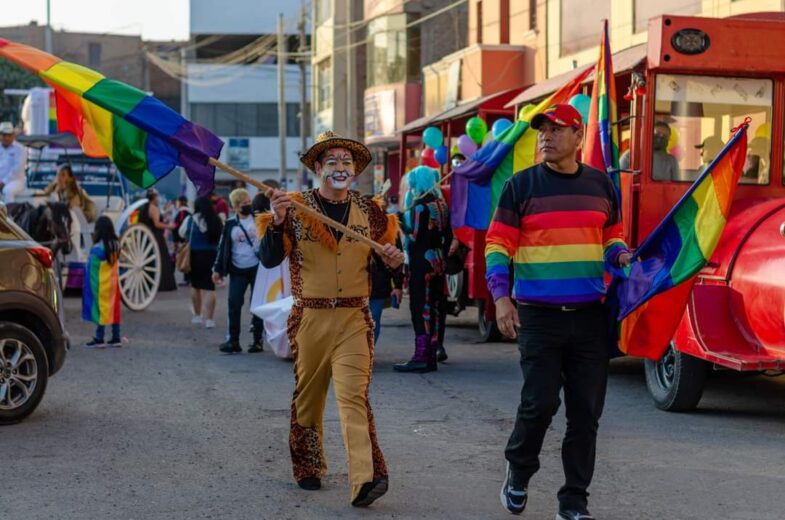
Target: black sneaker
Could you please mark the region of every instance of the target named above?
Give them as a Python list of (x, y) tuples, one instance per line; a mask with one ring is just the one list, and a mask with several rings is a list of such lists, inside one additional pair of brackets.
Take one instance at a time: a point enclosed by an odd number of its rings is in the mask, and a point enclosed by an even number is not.
[(259, 353), (264, 351), (262, 341), (260, 340), (261, 341), (256, 341), (248, 347), (247, 353)]
[(560, 509), (556, 516), (556, 520), (595, 520), (595, 517), (585, 509), (572, 510), (572, 509)]
[(500, 494), (501, 503), (509, 513), (519, 515), (524, 511), (528, 497), (526, 485), (515, 480), (508, 461), (506, 469), (506, 476)]
[(318, 490), (321, 488), (321, 482), (319, 478), (315, 477), (305, 477), (297, 482), (300, 488), (311, 491)]
[(352, 506), (357, 507), (366, 507), (372, 504), (376, 500), (385, 494), (388, 489), (388, 479), (385, 477), (380, 477), (371, 482), (367, 482), (363, 484), (356, 498), (352, 502)]
[(110, 348), (117, 348), (122, 347), (122, 339), (120, 338), (112, 338), (107, 344), (106, 346)]
[(107, 345), (103, 339), (99, 340), (100, 339), (93, 338), (85, 344), (85, 347), (90, 348), (103, 348)]
[(219, 351), (221, 352), (230, 354), (233, 353), (237, 353), (242, 352), (242, 348), (240, 346), (238, 342), (227, 341), (219, 346)]

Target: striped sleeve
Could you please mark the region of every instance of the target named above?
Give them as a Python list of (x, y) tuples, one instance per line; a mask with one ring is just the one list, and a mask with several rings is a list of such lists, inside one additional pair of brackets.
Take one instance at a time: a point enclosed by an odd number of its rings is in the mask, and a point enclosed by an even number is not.
[(486, 265), (486, 279), (490, 293), (495, 301), (504, 296), (510, 296), (510, 263), (518, 246), (518, 240), (520, 231), (519, 226), (520, 219), (513, 184), (515, 177), (512, 177), (505, 183), (495, 212), (487, 232), (485, 253)]
[(623, 229), (621, 217), (614, 189), (608, 179), (609, 193), (609, 199), (611, 202), (610, 215), (603, 229), (603, 254), (606, 265), (610, 267), (618, 267), (618, 257), (623, 253), (629, 253), (630, 251), (623, 237)]

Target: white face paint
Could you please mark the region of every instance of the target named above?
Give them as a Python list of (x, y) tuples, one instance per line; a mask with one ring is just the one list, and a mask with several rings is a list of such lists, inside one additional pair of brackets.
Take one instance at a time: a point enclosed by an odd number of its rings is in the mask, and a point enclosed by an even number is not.
[(333, 189), (339, 191), (344, 190), (348, 188), (354, 175), (354, 162), (350, 152), (341, 148), (328, 150), (323, 159), (320, 170), (320, 174), (323, 182)]

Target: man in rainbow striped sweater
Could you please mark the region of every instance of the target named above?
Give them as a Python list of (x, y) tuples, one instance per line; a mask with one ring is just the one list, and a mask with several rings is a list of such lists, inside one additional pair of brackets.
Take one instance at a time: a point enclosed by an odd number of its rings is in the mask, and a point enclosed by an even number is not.
[[(623, 240), (618, 204), (611, 181), (605, 173), (578, 162), (575, 158), (583, 139), (583, 122), (577, 110), (567, 104), (557, 104), (533, 118), (530, 126), (539, 131), (537, 143), (543, 162), (516, 174), (505, 184), (486, 239), (487, 283), (496, 305), (497, 322), (501, 332), (510, 338), (518, 338), (524, 382), (514, 428), (506, 448), (507, 470), (500, 497), (505, 509), (514, 514), (522, 513), (527, 502), (529, 480), (539, 468), (539, 456), (545, 433), (560, 404), (559, 393), (563, 386), (566, 408), (567, 428), (562, 447), (562, 459), (566, 482), (558, 492), (559, 510), (556, 518), (564, 520), (592, 520), (587, 508), (588, 487), (593, 474), (598, 423), (603, 408), (608, 374), (608, 331), (603, 301), (606, 289), (604, 279), (606, 267), (628, 265), (632, 256)], [(510, 283), (510, 261), (513, 265), (514, 281)]]

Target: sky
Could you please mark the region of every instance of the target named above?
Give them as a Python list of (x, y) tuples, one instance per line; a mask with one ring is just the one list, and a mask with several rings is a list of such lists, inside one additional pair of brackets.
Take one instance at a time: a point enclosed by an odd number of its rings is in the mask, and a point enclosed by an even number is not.
[[(55, 30), (63, 29), (68, 31), (103, 32), (138, 35), (147, 40), (187, 40), (189, 35), (189, 0), (51, 0), (51, 23)], [(0, 11), (0, 26), (23, 25), (35, 19), (43, 26), (46, 19), (46, 0), (2, 0)]]

